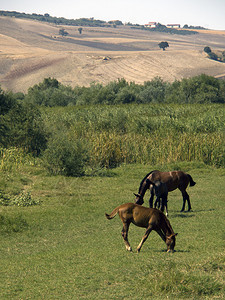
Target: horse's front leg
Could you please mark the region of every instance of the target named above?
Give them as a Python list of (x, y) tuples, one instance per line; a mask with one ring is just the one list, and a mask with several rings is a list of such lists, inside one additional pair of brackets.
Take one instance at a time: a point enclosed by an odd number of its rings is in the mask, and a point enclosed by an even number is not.
[(121, 233), (124, 240), (125, 245), (126, 249), (126, 250), (131, 251), (132, 251), (132, 249), (129, 243), (128, 238), (128, 231), (130, 223), (123, 223), (122, 233), (121, 231)]
[(152, 225), (149, 225), (149, 226), (146, 230), (145, 234), (142, 239), (140, 243), (137, 248), (137, 252), (139, 253), (141, 249), (141, 247), (142, 247), (144, 242), (145, 242), (149, 235), (152, 230), (153, 230)]

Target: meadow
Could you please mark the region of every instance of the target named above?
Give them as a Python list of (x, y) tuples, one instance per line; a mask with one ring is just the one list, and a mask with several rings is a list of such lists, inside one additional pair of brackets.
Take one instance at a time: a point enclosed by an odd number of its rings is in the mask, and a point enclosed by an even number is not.
[[(181, 194), (178, 190), (169, 194), (169, 219), (175, 232), (179, 232), (174, 253), (166, 253), (166, 246), (156, 233), (152, 232), (139, 254), (126, 252), (121, 235), (122, 224), (118, 216), (110, 221), (105, 218), (104, 213), (110, 213), (115, 206), (134, 200), (133, 192), (137, 192), (141, 178), (151, 170), (159, 166), (135, 164), (125, 165), (106, 171), (102, 176), (80, 177), (51, 176), (39, 166), (27, 166), (14, 172), (1, 172), (0, 187), (10, 194), (17, 193), (22, 189), (30, 191), (33, 199), (41, 201), (41, 204), (26, 207), (12, 206), (0, 206), (1, 266), (0, 286), (2, 299), (168, 299), (222, 299), (224, 295), (224, 214), (223, 208), (225, 189), (224, 182), (225, 170), (206, 166), (202, 163), (181, 163), (177, 165), (167, 165), (160, 168), (166, 170), (178, 167), (190, 173), (197, 183), (195, 187), (188, 188), (193, 209), (190, 213), (180, 213), (182, 202)], [(129, 239), (134, 250), (140, 241), (145, 230), (131, 225)], [(148, 194), (143, 205), (147, 205)]]
[[(0, 172), (0, 205), (1, 266), (0, 287), (2, 299), (188, 299), (224, 299), (224, 211), (223, 207), (225, 190), (224, 145), (224, 106), (219, 104), (199, 105), (156, 105), (91, 106), (56, 108), (41, 108), (45, 128), (55, 139), (65, 136), (69, 141), (80, 140), (84, 145), (88, 163), (83, 176), (77, 177), (58, 175), (52, 176), (45, 167), (45, 159), (33, 157), (16, 148), (1, 149)], [(138, 255), (135, 250), (146, 230), (131, 225), (129, 232), (129, 240), (134, 251), (130, 253), (126, 251), (121, 234), (122, 224), (118, 216), (110, 221), (105, 218), (105, 212), (109, 213), (119, 204), (135, 201), (133, 193), (137, 192), (142, 178), (153, 169), (168, 170), (179, 169), (191, 174), (197, 185), (188, 188), (193, 211), (181, 213), (182, 201), (181, 193), (177, 190), (169, 194), (169, 219), (174, 230), (178, 234), (174, 253), (166, 253), (166, 245), (156, 233), (152, 232)], [(146, 194), (144, 206), (148, 206), (148, 194)]]

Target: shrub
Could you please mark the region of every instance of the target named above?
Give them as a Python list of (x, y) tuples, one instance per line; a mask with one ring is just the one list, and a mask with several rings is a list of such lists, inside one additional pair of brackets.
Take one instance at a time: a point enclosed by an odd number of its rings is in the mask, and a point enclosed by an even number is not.
[(11, 202), (10, 198), (1, 191), (0, 192), (0, 205), (5, 206), (9, 206), (10, 204), (10, 200)]
[(55, 175), (59, 174), (67, 176), (79, 176), (84, 175), (84, 168), (86, 163), (87, 155), (83, 145), (81, 141), (72, 139), (62, 133), (55, 136), (53, 136), (49, 139), (48, 146), (43, 156), (45, 166), (50, 173)]
[(218, 61), (216, 60), (218, 60), (218, 56), (213, 52), (212, 52), (208, 53), (208, 54), (210, 58), (210, 59)]
[(22, 192), (21, 194), (16, 197), (15, 198), (12, 202), (12, 205), (21, 206), (25, 207), (26, 206), (31, 206), (40, 204), (40, 201), (35, 201), (32, 197), (30, 192)]
[(40, 202), (38, 199), (37, 201), (33, 199), (30, 192), (23, 192), (17, 196), (12, 198), (11, 198), (0, 191), (0, 205), (3, 206), (13, 206), (11, 205), (19, 206), (23, 206), (23, 207), (27, 206), (31, 206), (40, 204)]

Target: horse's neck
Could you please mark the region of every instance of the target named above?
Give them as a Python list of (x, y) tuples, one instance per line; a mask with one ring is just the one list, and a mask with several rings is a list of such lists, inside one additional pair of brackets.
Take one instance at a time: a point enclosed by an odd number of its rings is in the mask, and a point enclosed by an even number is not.
[(148, 184), (147, 186), (146, 182), (142, 182), (144, 183), (141, 185), (140, 191), (139, 189), (139, 194), (143, 197), (144, 196), (147, 189), (148, 189)]
[(168, 218), (167, 220), (165, 216), (164, 219), (165, 222), (162, 223), (164, 223), (162, 227), (162, 231), (164, 232), (165, 236), (169, 236), (174, 233), (172, 228), (168, 220)]

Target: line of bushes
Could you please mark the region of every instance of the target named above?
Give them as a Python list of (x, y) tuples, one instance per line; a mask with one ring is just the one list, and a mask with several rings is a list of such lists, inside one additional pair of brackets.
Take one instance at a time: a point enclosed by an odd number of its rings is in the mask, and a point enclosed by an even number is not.
[(40, 14), (32, 13), (32, 14), (16, 12), (17, 11), (8, 11), (0, 10), (0, 16), (5, 16), (19, 18), (35, 20), (41, 21), (43, 22), (54, 23), (58, 25), (62, 25), (83, 26), (90, 26), (94, 27), (99, 26), (97, 27), (105, 26), (109, 26), (109, 24), (105, 21), (100, 20), (96, 20), (93, 18), (87, 18), (73, 19), (69, 19), (62, 17), (53, 17), (46, 13), (44, 15)]
[(119, 79), (104, 86), (98, 83), (94, 83), (87, 87), (76, 86), (75, 88), (63, 85), (53, 78), (45, 78), (43, 82), (35, 85), (29, 89), (27, 94), (23, 96), (25, 102), (37, 105), (48, 106), (86, 105), (95, 104), (109, 104), (107, 105), (134, 103), (186, 103), (225, 103), (225, 81), (220, 80), (213, 77), (202, 74), (188, 79), (177, 80), (172, 83), (168, 83), (157, 77), (150, 81), (148, 81), (143, 84), (137, 84), (133, 82), (128, 82), (124, 79)]

